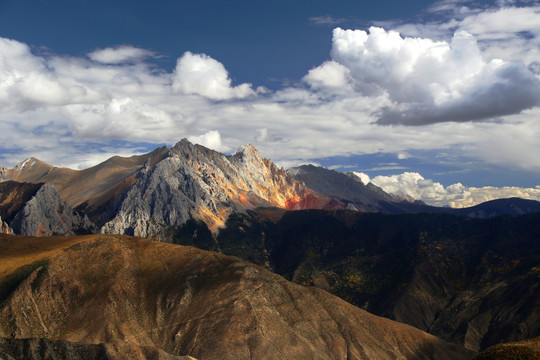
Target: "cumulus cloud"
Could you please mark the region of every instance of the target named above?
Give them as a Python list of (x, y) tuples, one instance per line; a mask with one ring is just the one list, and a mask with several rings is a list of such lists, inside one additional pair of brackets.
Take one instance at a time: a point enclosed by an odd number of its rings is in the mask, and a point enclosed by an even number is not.
[(101, 49), (96, 50), (88, 54), (88, 57), (92, 60), (100, 63), (109, 64), (117, 64), (124, 63), (137, 62), (141, 61), (146, 58), (154, 55), (151, 51), (126, 45), (121, 45), (123, 46), (112, 47)]
[(212, 130), (198, 136), (191, 136), (187, 138), (190, 142), (204, 146), (208, 148), (223, 152), (229, 150), (228, 148), (223, 146), (221, 139), (221, 136), (219, 132), (215, 130)]
[(235, 98), (244, 98), (255, 94), (255, 91), (251, 88), (251, 84), (242, 84), (235, 87), (231, 87), (231, 80), (228, 76), (228, 72), (222, 64), (214, 59), (204, 54), (194, 54), (190, 52), (186, 52), (178, 61), (174, 74), (172, 86), (174, 90), (187, 94), (192, 94), (201, 95), (211, 99), (220, 100)]
[(45, 59), (33, 55), (28, 45), (13, 40), (0, 38), (0, 102), (5, 110), (15, 109), (20, 110), (31, 110), (46, 105), (62, 105), (71, 102), (83, 102), (89, 100), (88, 97), (94, 97), (85, 87), (70, 81), (62, 81), (52, 72), (48, 70)]
[[(58, 165), (83, 164), (103, 158), (104, 154), (140, 152), (185, 138), (225, 151), (247, 143), (255, 143), (263, 155), (284, 166), (306, 163), (330, 163), (325, 158), (381, 153), (402, 154), (398, 161), (425, 149), (443, 152), (448, 148), (488, 167), (492, 164), (540, 174), (540, 122), (540, 107), (522, 111), (533, 102), (538, 82), (531, 74), (535, 63), (540, 65), (540, 22), (526, 21), (530, 29), (523, 33), (518, 20), (512, 19), (512, 32), (506, 33), (502, 27), (497, 28), (497, 19), (512, 14), (505, 9), (473, 9), (471, 1), (460, 13), (448, 12), (453, 18), (441, 22), (409, 24), (417, 33), (402, 35), (388, 26), (367, 32), (343, 29), (334, 36), (332, 58), (311, 70), (306, 69), (301, 82), (292, 81), (278, 90), (263, 92), (249, 84), (235, 84), (224, 65), (204, 54), (181, 53), (174, 71), (160, 70), (149, 61), (155, 55), (150, 51), (133, 47), (101, 49), (82, 57), (59, 56), (50, 51), (43, 55), (30, 46), (14, 40), (0, 38), (0, 164), (12, 166), (27, 157), (34, 156)], [(385, 120), (389, 123), (417, 123), (426, 126), (378, 126), (373, 123)], [(535, 10), (530, 6), (522, 13), (534, 18)], [(486, 117), (497, 121), (465, 121)], [(382, 166), (402, 169), (399, 163)]]
[(315, 89), (330, 89), (334, 90), (339, 89), (350, 89), (350, 70), (345, 66), (333, 61), (328, 61), (317, 67), (310, 70), (303, 80)]
[(361, 181), (364, 185), (366, 185), (371, 182), (369, 175), (366, 174), (361, 172), (353, 172), (353, 174), (357, 176)]
[(406, 195), (434, 206), (448, 206), (456, 208), (470, 207), (487, 201), (504, 198), (517, 197), (540, 201), (540, 188), (502, 187), (467, 187), (460, 183), (452, 184), (446, 187), (441, 184), (430, 179), (426, 179), (417, 172), (405, 172), (401, 174), (389, 176), (377, 176), (371, 179), (364, 173), (354, 173), (366, 184), (370, 182), (380, 187), (386, 192), (397, 195)]
[[(465, 121), (490, 119), (517, 113), (540, 104), (540, 80), (522, 64), (515, 62), (507, 62), (500, 59), (484, 60), (475, 38), (471, 34), (461, 30), (456, 32), (450, 43), (423, 38), (402, 37), (397, 31), (389, 31), (376, 27), (371, 27), (368, 33), (362, 30), (344, 30), (337, 27), (333, 33), (333, 44), (331, 54), (334, 61), (346, 67), (349, 71), (341, 70), (342, 74), (349, 73), (353, 88), (361, 95), (370, 96), (387, 93), (393, 102), (392, 106), (380, 109), (378, 113), (378, 124), (386, 124), (423, 125), (433, 123), (449, 121), (461, 122)], [(314, 74), (327, 74), (328, 62), (310, 72)], [(324, 76), (318, 75), (318, 84), (325, 85)]]

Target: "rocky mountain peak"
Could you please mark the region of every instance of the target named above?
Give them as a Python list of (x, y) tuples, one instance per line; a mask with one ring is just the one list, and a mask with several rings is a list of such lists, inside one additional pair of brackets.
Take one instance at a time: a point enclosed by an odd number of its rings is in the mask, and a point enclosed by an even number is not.
[(0, 181), (3, 181), (8, 180), (8, 173), (9, 169), (5, 167), (0, 167)]
[(190, 142), (187, 138), (184, 138), (177, 143), (170, 149), (173, 150), (180, 152), (187, 149), (193, 149), (195, 145)]
[(31, 168), (37, 164), (46, 164), (41, 161), (40, 160), (33, 157), (30, 157), (21, 162), (20, 162), (15, 166), (14, 170), (20, 172), (21, 172), (28, 168)]
[(252, 162), (262, 162), (262, 158), (259, 151), (258, 150), (254, 145), (250, 144), (246, 145), (240, 146), (234, 156), (234, 157), (243, 162), (251, 161)]
[(296, 181), (280, 170), (269, 160), (263, 159), (254, 145), (242, 146), (235, 155), (228, 156), (200, 145), (194, 145), (184, 138), (171, 148), (165, 158), (151, 167), (147, 167), (138, 174), (137, 181), (124, 196), (118, 214), (101, 229), (105, 233), (124, 233), (139, 236), (149, 236), (162, 233), (166, 227), (182, 225), (191, 217), (204, 221), (213, 231), (222, 226), (230, 213), (260, 207), (275, 206), (285, 208), (321, 208), (328, 199), (320, 200), (318, 195), (307, 188), (303, 183)]
[(20, 211), (16, 214), (10, 223), (14, 233), (29, 236), (73, 235), (79, 232), (90, 232), (93, 226), (86, 216), (82, 216), (69, 207), (62, 199), (54, 185), (45, 182), (39, 189), (31, 199), (27, 201)]

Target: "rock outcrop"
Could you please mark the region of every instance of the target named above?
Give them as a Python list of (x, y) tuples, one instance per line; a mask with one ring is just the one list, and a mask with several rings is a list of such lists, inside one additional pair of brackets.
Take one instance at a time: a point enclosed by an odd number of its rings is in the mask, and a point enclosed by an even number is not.
[[(49, 240), (33, 239), (30, 250), (24, 241), (15, 241), (6, 235), (0, 241), (11, 242), (1, 256), (16, 256), (18, 268), (0, 280), (0, 285), (9, 284), (0, 294), (0, 337), (57, 339), (81, 343), (121, 343), (125, 346), (157, 348), (174, 355), (188, 355), (201, 359), (381, 359), (469, 359), (474, 354), (457, 345), (450, 344), (410, 326), (372, 315), (317, 288), (296, 285), (259, 267), (236, 258), (192, 248), (123, 236), (95, 235), (77, 239), (70, 247), (54, 250)], [(35, 263), (44, 245), (51, 254)]]
[(222, 225), (231, 212), (273, 206), (290, 209), (336, 207), (344, 205), (330, 198), (318, 194), (308, 188), (304, 184), (293, 179), (267, 159), (262, 159), (255, 147), (251, 145), (240, 148), (236, 154), (228, 156), (198, 145), (194, 145), (184, 139), (171, 148), (165, 158), (153, 166), (147, 165), (138, 174), (136, 182), (131, 186), (124, 196), (114, 218), (102, 227), (102, 233), (124, 234), (147, 237), (156, 235), (163, 237), (168, 228), (182, 225), (190, 218), (204, 221), (213, 232)]
[(54, 186), (48, 183), (42, 185), (32, 198), (26, 202), (9, 223), (15, 234), (30, 236), (73, 235), (79, 233), (90, 233), (95, 230), (95, 226), (90, 222), (86, 216), (78, 213), (72, 209), (64, 202)]
[(0, 233), (5, 234), (13, 234), (13, 231), (6, 222), (3, 221), (1, 217), (0, 218)]

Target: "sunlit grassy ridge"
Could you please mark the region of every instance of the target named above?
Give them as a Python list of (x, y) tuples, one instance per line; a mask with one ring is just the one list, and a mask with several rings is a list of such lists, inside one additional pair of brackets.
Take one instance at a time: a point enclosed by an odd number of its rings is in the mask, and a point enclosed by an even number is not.
[(74, 244), (88, 239), (103, 235), (92, 235), (76, 237), (50, 237), (44, 238), (17, 236), (12, 236), (0, 235), (0, 281), (17, 269), (26, 265), (29, 265), (54, 256)]

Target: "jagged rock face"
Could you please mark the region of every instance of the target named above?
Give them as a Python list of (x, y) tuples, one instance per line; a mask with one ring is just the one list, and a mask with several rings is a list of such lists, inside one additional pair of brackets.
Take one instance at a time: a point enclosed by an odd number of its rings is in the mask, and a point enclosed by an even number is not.
[(3, 221), (1, 217), (0, 218), (0, 233), (5, 234), (13, 234), (13, 231), (6, 222)]
[(10, 224), (16, 234), (28, 236), (74, 235), (76, 233), (92, 232), (93, 224), (89, 221), (87, 217), (79, 214), (72, 209), (64, 202), (54, 186), (50, 184), (43, 184), (31, 199), (27, 201), (14, 217)]
[[(0, 279), (0, 284), (11, 283), (10, 291), (0, 292), (0, 336), (16, 338), (41, 338), (65, 340), (81, 343), (123, 343), (130, 346), (154, 347), (174, 355), (188, 355), (202, 359), (399, 359), (469, 359), (472, 353), (412, 327), (372, 315), (316, 288), (296, 285), (261, 268), (236, 258), (192, 248), (121, 236), (101, 235), (76, 239), (72, 245), (61, 244), (62, 248), (31, 266), (24, 263), (35, 261), (43, 242), (32, 238), (32, 243), (37, 249), (35, 254), (28, 251), (25, 241), (12, 242), (3, 255), (17, 256), (19, 270), (14, 270), (16, 282)], [(20, 257), (20, 250), (26, 251), (26, 257)], [(9, 236), (4, 241), (14, 241)]]
[(306, 187), (303, 183), (296, 181), (287, 175), (283, 169), (279, 169), (269, 160), (263, 159), (253, 145), (241, 147), (235, 155), (228, 156), (183, 140), (171, 148), (167, 157), (154, 166), (147, 166), (141, 170), (135, 183), (126, 193), (115, 217), (101, 228), (102, 233), (119, 233), (146, 237), (158, 234), (162, 237), (164, 232), (168, 227), (182, 225), (190, 218), (202, 220), (214, 231), (223, 224), (229, 213), (264, 206), (274, 206), (291, 209), (299, 209), (307, 207), (323, 207), (331, 204), (332, 200), (317, 194)]
[(10, 180), (9, 177), (9, 169), (5, 167), (0, 167), (0, 181), (5, 181)]

